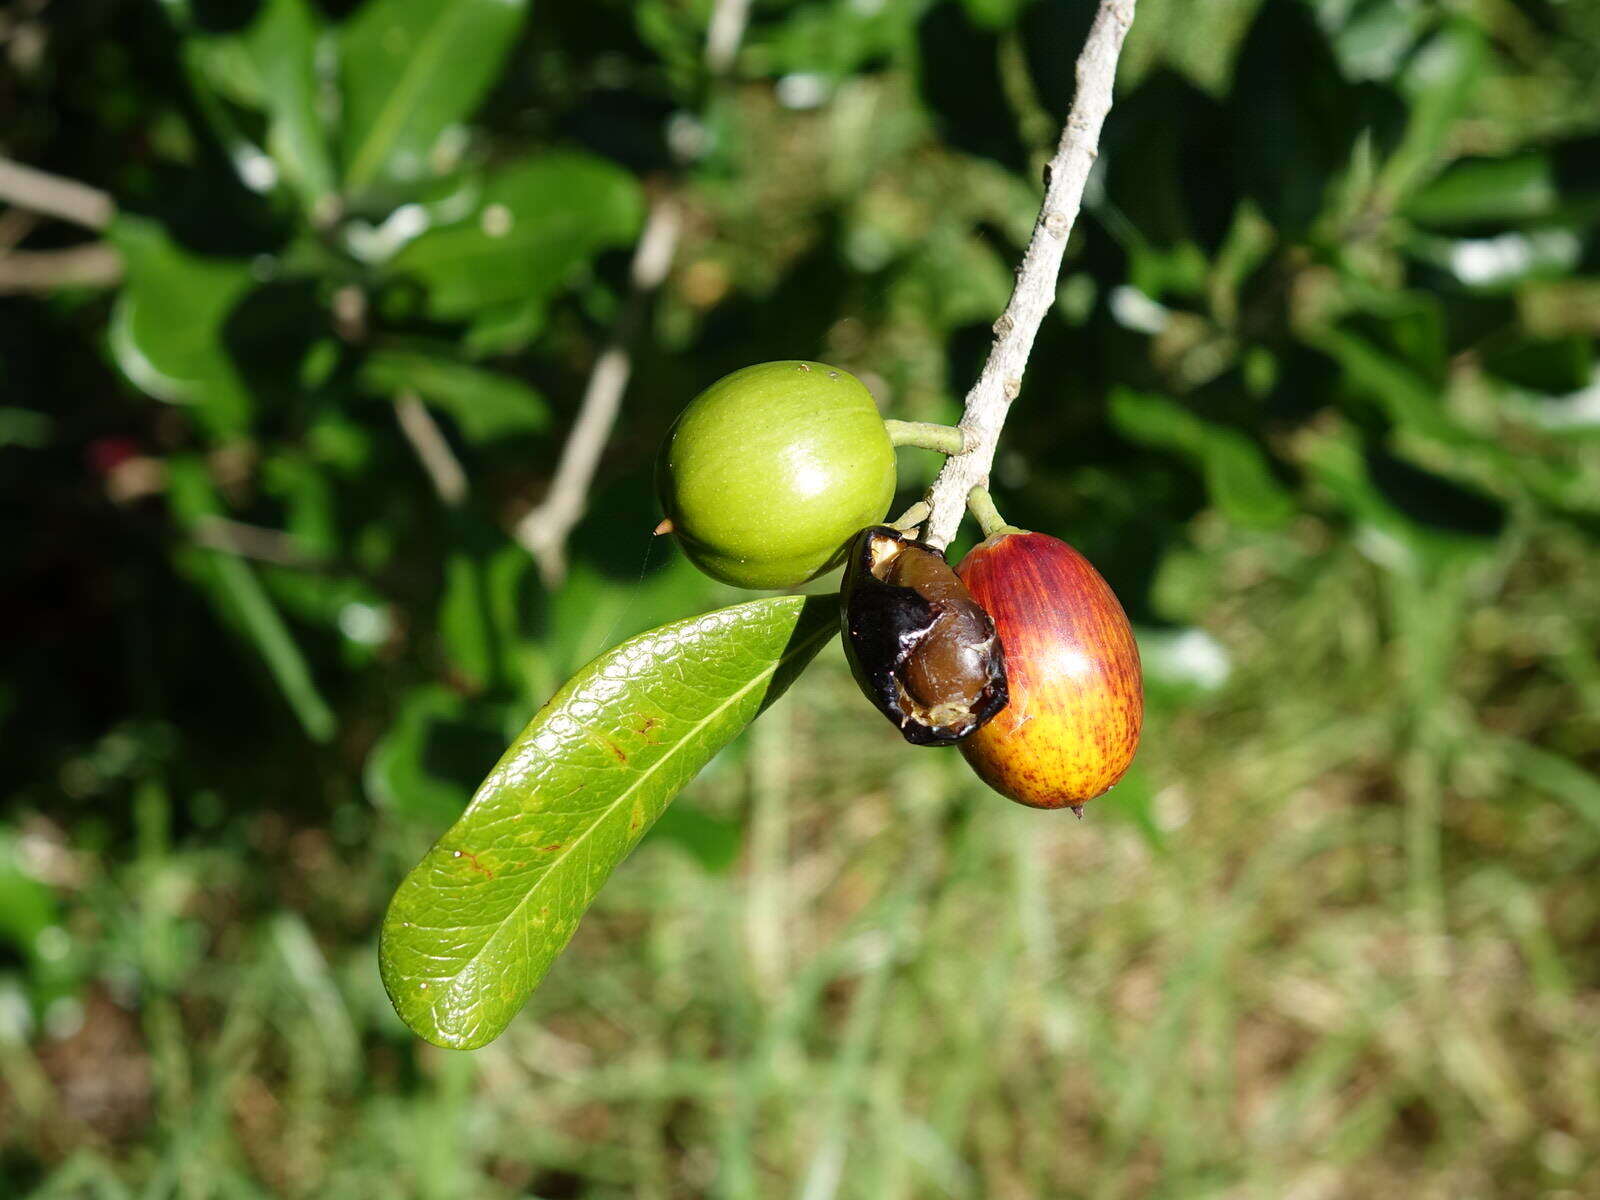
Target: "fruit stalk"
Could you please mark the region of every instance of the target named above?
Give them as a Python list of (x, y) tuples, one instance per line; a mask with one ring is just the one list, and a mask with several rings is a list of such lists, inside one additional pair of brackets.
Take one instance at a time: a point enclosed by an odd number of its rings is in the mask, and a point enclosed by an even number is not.
[(884, 422), (894, 446), (909, 446), (930, 450), (947, 455), (963, 454), (969, 447), (968, 435), (960, 427), (924, 422), (917, 422), (889, 419)]
[(1019, 529), (1006, 523), (999, 513), (991, 495), (987, 488), (981, 486), (973, 488), (968, 498), (968, 507), (987, 539), (1003, 532), (1024, 532)]

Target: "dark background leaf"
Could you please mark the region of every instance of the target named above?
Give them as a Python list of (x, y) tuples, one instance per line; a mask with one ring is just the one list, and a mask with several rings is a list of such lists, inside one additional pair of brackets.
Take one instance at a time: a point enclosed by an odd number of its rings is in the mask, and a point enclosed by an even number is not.
[[(1028, 233), (1094, 4), (999, 0), (757, 2), (727, 78), (705, 70), (706, 1), (108, 0), (10, 6), (0, 20), (0, 117), (6, 157), (107, 191), (120, 214), (104, 234), (0, 204), (0, 279), (26, 255), (113, 244), (120, 281), (0, 294), (0, 1011), (0, 1195), (566, 1196), (1340, 1194), (1596, 1195), (1590, 1027), (1597, 999), (1594, 774), (1600, 767), (1600, 415), (1593, 372), (1600, 329), (1600, 8), (1584, 2), (1435, 6), (1380, 0), (1139, 0), (1095, 174), (993, 472), (1007, 519), (1072, 540), (1112, 581), (1141, 634), (1150, 727), (1133, 773), (1078, 824), (998, 803), (951, 753), (909, 751), (866, 707), (831, 649), (755, 727), (720, 751), (601, 893), (522, 1018), (480, 1054), (438, 1057), (396, 1019), (375, 969), (383, 905), (522, 727), (582, 664), (635, 633), (745, 599), (699, 575), (654, 528), (654, 456), (681, 405), (718, 375), (764, 358), (815, 357), (856, 372), (895, 418), (951, 421), (982, 360)], [(673, 268), (634, 329), (631, 379), (559, 586), (548, 586), (511, 531), (546, 494), (590, 373), (628, 304), (630, 255), (648, 200), (670, 195), (685, 218)], [(419, 396), (468, 484), (460, 504), (441, 501), (391, 401)], [(901, 454), (902, 505), (932, 478), (934, 455)]]

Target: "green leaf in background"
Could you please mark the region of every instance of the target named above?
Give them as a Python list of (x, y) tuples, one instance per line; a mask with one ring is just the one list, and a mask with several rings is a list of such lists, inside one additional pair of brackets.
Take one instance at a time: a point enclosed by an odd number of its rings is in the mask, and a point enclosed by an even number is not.
[(9, 827), (0, 825), (0, 941), (8, 942), (30, 957), (35, 953), (38, 935), (59, 921), (58, 903), (50, 888), (24, 870), (18, 837)]
[(1343, 0), (1323, 0), (1316, 5), (1321, 24), (1345, 77), (1353, 81), (1392, 79), (1411, 48), (1415, 38), (1429, 23), (1432, 14), (1421, 6), (1402, 5), (1383, 0), (1373, 3), (1348, 3)]
[(501, 1033), (568, 941), (599, 888), (682, 787), (786, 686), (838, 627), (835, 597), (789, 597), (758, 600), (662, 626), (606, 652), (573, 677), (534, 718), (485, 780), (468, 809), (400, 885), (383, 923), (380, 947), (382, 979), (397, 1010), (414, 1033), (438, 1045), (465, 1050), (483, 1045)]
[(198, 257), (178, 247), (158, 224), (138, 217), (120, 216), (107, 233), (124, 257), (126, 275), (112, 314), (108, 337), (115, 362), (131, 382), (146, 392), (168, 402), (195, 405), (199, 419), (215, 433), (236, 433), (247, 424), (252, 407), (248, 390), (223, 342), (223, 329), (228, 316), (253, 283), (248, 264), (241, 261)]
[(416, 278), (427, 288), (430, 315), (443, 319), (462, 319), (491, 307), (515, 305), (541, 315), (546, 302), (569, 284), (578, 270), (602, 249), (629, 244), (639, 229), (644, 206), (640, 185), (628, 171), (600, 158), (580, 153), (552, 153), (503, 167), (488, 179), (479, 203), (462, 223), (426, 232), (403, 248), (390, 264), (394, 274)]
[(1543, 152), (1531, 152), (1510, 157), (1463, 159), (1450, 166), (1406, 202), (1403, 213), (1413, 220), (1429, 226), (1448, 227), (1493, 222), (1514, 222), (1545, 217), (1556, 209), (1559, 193), (1552, 164)]
[(1032, 0), (963, 0), (963, 4), (973, 22), (984, 28), (996, 30), (1008, 28), (1016, 22), (1022, 10)]
[(1487, 52), (1483, 32), (1467, 20), (1454, 20), (1418, 50), (1402, 74), (1400, 84), (1412, 101), (1409, 120), (1402, 142), (1383, 168), (1378, 189), (1388, 205), (1406, 196), (1435, 169), (1446, 149), (1448, 137), (1487, 68)]
[[(1391, 572), (1417, 580), (1429, 580), (1460, 564), (1476, 561), (1494, 553), (1494, 537), (1450, 527), (1447, 513), (1413, 514), (1402, 509), (1379, 487), (1358, 439), (1347, 431), (1318, 441), (1305, 459), (1309, 472), (1358, 523), (1355, 544), (1368, 558)], [(1424, 520), (1419, 515), (1441, 518)]]
[(1517, 231), (1508, 231), (1484, 238), (1448, 238), (1413, 231), (1405, 240), (1404, 248), (1412, 257), (1452, 274), (1464, 287), (1481, 292), (1508, 292), (1536, 280), (1558, 280), (1570, 274), (1580, 264), (1584, 242), (1575, 231), (1554, 227)]
[[(220, 35), (203, 32), (185, 3), (167, 6), (176, 26), (185, 32), (181, 54), (197, 91), (197, 102), (240, 167), (242, 154), (251, 161), (245, 180), (259, 191), (280, 179), (290, 184), (308, 206), (335, 192), (336, 185), (323, 76), (317, 51), (327, 29), (307, 0), (266, 0), (250, 25), (239, 32)], [(268, 115), (266, 145), (277, 168), (276, 180), (258, 148), (241, 134), (231, 116), (216, 102), (221, 98)]]
[[(219, 612), (254, 646), (308, 735), (318, 741), (329, 741), (337, 727), (337, 719), (317, 687), (309, 664), (251, 564), (235, 553), (189, 545), (174, 552), (181, 570), (209, 595)], [(205, 518), (221, 516), (224, 511), (202, 461), (192, 456), (168, 459), (168, 496), (175, 518), (192, 533)]]
[(270, 118), (266, 145), (286, 178), (309, 204), (331, 195), (336, 187), (333, 159), (319, 95), (322, 83), (317, 70), (318, 43), (325, 30), (308, 0), (267, 0), (255, 22), (242, 36), (242, 43), (261, 80), (263, 104)]
[(360, 374), (363, 386), (382, 395), (393, 396), (408, 390), (418, 392), (425, 400), (451, 414), (467, 439), (478, 442), (542, 430), (549, 424), (549, 410), (542, 396), (528, 385), (512, 377), (461, 362), (442, 351), (397, 348), (376, 350), (367, 357)]
[(344, 105), (344, 172), (347, 191), (357, 195), (387, 180), (404, 185), (434, 174), (441, 136), (472, 113), (498, 75), (528, 6), (524, 0), (370, 0), (342, 28), (340, 47)]
[(456, 550), (445, 563), (445, 585), (439, 612), (439, 630), (442, 646), (454, 667), (473, 688), (481, 689), (489, 685), (497, 673), (497, 642), (489, 608), (486, 563), (478, 556), (463, 550)]
[(420, 687), (407, 696), (396, 717), (371, 752), (364, 771), (364, 786), (373, 804), (404, 818), (426, 823), (433, 828), (457, 820), (468, 803), (486, 757), (492, 757), (504, 745), (506, 733), (497, 706), (471, 702), (445, 687)]
[(1229, 519), (1247, 526), (1272, 527), (1283, 525), (1297, 510), (1293, 499), (1272, 474), (1260, 448), (1242, 432), (1204, 420), (1170, 399), (1121, 388), (1113, 394), (1110, 411), (1113, 423), (1122, 434), (1137, 442), (1179, 452), (1200, 466), (1210, 498)]
[(666, 809), (648, 835), (648, 841), (672, 844), (680, 848), (709, 873), (717, 874), (728, 871), (736, 860), (743, 842), (744, 829), (740, 822), (712, 815), (689, 801), (681, 799)]
[[(615, 642), (717, 602), (720, 592), (682, 553), (641, 528), (638, 541), (639, 573), (627, 581), (582, 559), (574, 563), (563, 587), (550, 594), (537, 646), (552, 675), (552, 686)], [(663, 552), (670, 555), (665, 565), (650, 569)]]

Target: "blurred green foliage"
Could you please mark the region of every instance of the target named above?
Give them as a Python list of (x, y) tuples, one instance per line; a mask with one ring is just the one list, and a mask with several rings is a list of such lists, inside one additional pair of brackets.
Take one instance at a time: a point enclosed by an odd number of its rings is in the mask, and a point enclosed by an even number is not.
[[(44, 254), (102, 236), (121, 255), (121, 283), (0, 296), (0, 763), (0, 1195), (830, 1196), (1575, 1195), (1598, 1192), (1600, 638), (1600, 8), (1568, 0), (1140, 0), (1096, 174), (996, 469), (1007, 519), (1068, 538), (1103, 569), (1142, 630), (1151, 724), (1136, 771), (1080, 825), (1011, 809), (940, 752), (910, 752), (861, 703), (831, 648), (784, 702), (714, 760), (615, 880), (508, 1037), (470, 1059), (425, 1050), (398, 1025), (379, 988), (374, 941), (383, 903), (535, 709), (580, 665), (629, 634), (734, 599), (652, 540), (651, 458), (677, 408), (713, 378), (763, 358), (821, 358), (856, 372), (895, 418), (950, 421), (981, 361), (1031, 224), (1092, 6), (1075, 0), (758, 0), (729, 78), (704, 67), (709, 0), (92, 0), (0, 14), (0, 154), (109, 191), (118, 213), (103, 235), (5, 213), (4, 247)], [(507, 531), (543, 493), (587, 375), (625, 305), (629, 254), (651, 196), (671, 192), (687, 211), (674, 271), (654, 303), (566, 582), (549, 590)], [(414, 396), (440, 425), (469, 482), (463, 504), (442, 501), (396, 416)], [(903, 452), (904, 500), (932, 479), (933, 455)]]

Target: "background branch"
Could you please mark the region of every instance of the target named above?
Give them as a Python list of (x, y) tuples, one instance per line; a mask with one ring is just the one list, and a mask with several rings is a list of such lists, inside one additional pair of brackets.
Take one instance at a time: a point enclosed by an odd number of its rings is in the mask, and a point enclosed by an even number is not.
[(652, 204), (630, 267), (630, 295), (605, 347), (595, 364), (547, 496), (518, 522), (513, 536), (534, 556), (547, 583), (554, 585), (564, 577), (566, 566), (565, 546), (568, 536), (585, 511), (589, 487), (616, 420), (631, 371), (631, 345), (647, 309), (649, 299), (668, 273), (677, 245), (681, 220), (675, 200), (660, 196)]
[(731, 66), (739, 48), (749, 16), (750, 0), (718, 0), (708, 24), (704, 60), (713, 76), (721, 75)]
[(458, 506), (465, 500), (468, 489), (467, 478), (446, 437), (418, 395), (410, 390), (396, 396), (393, 401), (397, 422), (424, 468), (439, 498), (448, 506)]
[(49, 251), (10, 251), (0, 248), (0, 295), (7, 294), (46, 291), (68, 286), (104, 287), (119, 283), (124, 268), (120, 255), (110, 244), (97, 242), (65, 249)]
[(987, 485), (999, 437), (1012, 401), (1016, 398), (1038, 328), (1055, 299), (1061, 260), (1080, 207), (1087, 178), (1097, 156), (1100, 132), (1111, 105), (1118, 57), (1135, 10), (1135, 0), (1102, 0), (1076, 67), (1076, 92), (1058, 147), (1046, 169), (1046, 195), (1006, 310), (994, 326), (996, 337), (980, 376), (967, 395), (961, 425), (975, 445), (969, 452), (948, 459), (929, 495), (930, 513), (925, 540), (943, 549), (958, 530), (971, 488)]
[[(643, 322), (650, 297), (665, 279), (675, 255), (682, 217), (672, 196), (660, 196), (653, 202), (631, 264), (629, 297), (606, 346), (595, 364), (547, 496), (519, 521), (512, 534), (536, 560), (547, 586), (559, 584), (566, 574), (566, 543), (571, 531), (586, 511), (588, 492), (601, 455), (613, 429), (631, 373), (633, 340)], [(707, 26), (704, 61), (713, 83), (721, 79), (734, 63), (748, 21), (750, 0), (717, 0)]]
[(115, 215), (115, 204), (109, 194), (84, 184), (0, 157), (0, 199), (40, 214), (59, 218), (95, 230), (103, 230)]

